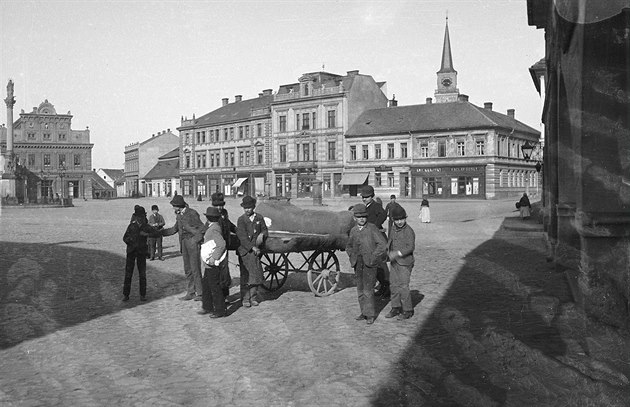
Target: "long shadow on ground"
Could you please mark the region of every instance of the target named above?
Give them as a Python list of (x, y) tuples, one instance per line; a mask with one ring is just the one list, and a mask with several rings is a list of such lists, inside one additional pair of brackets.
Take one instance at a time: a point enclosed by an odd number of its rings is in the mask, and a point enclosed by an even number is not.
[[(54, 244), (29, 244), (9, 242), (0, 242), (0, 349), (11, 347), (25, 340), (37, 337), (114, 312), (141, 304), (138, 300), (138, 275), (135, 269), (132, 282), (131, 301), (121, 303), (125, 263), (125, 257), (102, 251), (65, 246), (71, 241)], [(149, 301), (157, 299), (183, 291), (185, 284), (184, 275), (164, 273), (156, 269), (147, 262), (147, 290)]]
[[(589, 359), (589, 346), (599, 339), (588, 341), (573, 321), (567, 315), (577, 315), (564, 275), (552, 271), (542, 252), (527, 237), (510, 235), (500, 231), (490, 240), (485, 242), (467, 255), (465, 264), (448, 290), (392, 369), (388, 378), (373, 395), (372, 406), (548, 406), (591, 405), (624, 406), (630, 398), (630, 389), (626, 377), (630, 372), (630, 365), (614, 364), (614, 360)], [(611, 344), (613, 336), (607, 333), (600, 343)], [(530, 234), (530, 239), (541, 239), (541, 234)], [(617, 345), (619, 355), (628, 347)]]

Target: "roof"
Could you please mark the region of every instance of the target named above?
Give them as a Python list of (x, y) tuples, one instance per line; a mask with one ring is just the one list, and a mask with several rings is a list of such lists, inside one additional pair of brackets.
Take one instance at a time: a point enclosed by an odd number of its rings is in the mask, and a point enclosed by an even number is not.
[(146, 180), (160, 179), (171, 178), (175, 178), (179, 177), (179, 159), (170, 159), (168, 160), (160, 160), (143, 178)]
[(106, 190), (113, 191), (116, 190), (112, 187), (103, 179), (97, 174), (94, 172), (92, 172), (90, 181), (92, 186), (93, 191), (94, 190)]
[(101, 172), (102, 171), (113, 180), (116, 180), (122, 177), (124, 177), (124, 170), (122, 169), (105, 169), (101, 168)]
[(479, 107), (469, 102), (461, 101), (449, 103), (438, 103), (382, 108), (365, 111), (355, 122), (347, 132), (346, 136), (376, 135), (387, 134), (396, 134), (412, 132), (428, 132), (473, 129), (501, 128), (539, 136), (540, 132), (515, 119), (500, 113)]
[(163, 160), (177, 158), (179, 157), (179, 146), (171, 151), (159, 157), (158, 156), (158, 160)]
[(195, 126), (214, 125), (231, 122), (246, 120), (252, 118), (252, 110), (255, 110), (270, 106), (271, 102), (273, 99), (273, 95), (264, 95), (251, 99), (243, 100), (239, 102), (230, 103), (200, 117), (195, 120)]

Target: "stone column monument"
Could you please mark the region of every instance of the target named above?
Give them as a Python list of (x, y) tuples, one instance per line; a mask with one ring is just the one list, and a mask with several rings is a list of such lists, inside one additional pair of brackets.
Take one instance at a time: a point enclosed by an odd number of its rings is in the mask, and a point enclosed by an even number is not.
[(3, 154), (2, 159), (2, 177), (0, 185), (0, 193), (2, 198), (11, 197), (15, 197), (15, 178), (12, 169), (15, 170), (15, 165), (13, 151), (13, 106), (15, 105), (14, 88), (13, 80), (9, 80), (7, 86), (7, 96), (4, 100), (7, 107), (7, 131), (6, 150)]

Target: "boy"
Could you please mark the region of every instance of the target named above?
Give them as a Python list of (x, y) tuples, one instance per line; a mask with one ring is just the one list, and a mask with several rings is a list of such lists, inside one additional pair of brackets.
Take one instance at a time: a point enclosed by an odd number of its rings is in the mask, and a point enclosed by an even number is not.
[(377, 268), (382, 262), (382, 258), (386, 252), (387, 242), (377, 227), (373, 224), (367, 222), (368, 213), (365, 204), (358, 204), (353, 206), (353, 212), (356, 225), (351, 229), (346, 248), (350, 261), (351, 266), (354, 268), (357, 281), (357, 292), (361, 313), (355, 320), (366, 320), (368, 325), (373, 324), (376, 314), (375, 307), (374, 292), (373, 288), (376, 281)]
[(137, 264), (139, 279), (139, 288), (141, 301), (146, 301), (146, 254), (148, 253), (147, 242), (147, 236), (155, 236), (160, 233), (154, 228), (148, 225), (144, 207), (135, 204), (134, 213), (123, 237), (123, 241), (127, 244), (125, 274), (123, 292), (123, 301), (128, 301), (130, 293), (132, 276), (136, 262)]
[(415, 234), (413, 230), (406, 222), (407, 214), (402, 206), (398, 205), (391, 208), (391, 215), (394, 223), (393, 228), (389, 235), (388, 244), (388, 254), (391, 264), (390, 276), (391, 286), (391, 304), (392, 308), (385, 318), (392, 318), (397, 316), (397, 320), (404, 320), (413, 316), (413, 306), (409, 289), (410, 275), (414, 265)]
[(256, 199), (249, 196), (244, 196), (241, 205), (244, 210), (244, 214), (239, 217), (237, 221), (237, 236), (240, 242), (237, 252), (239, 256), (242, 301), (243, 307), (258, 306), (259, 302), (257, 295), (257, 287), (263, 283), (263, 274), (262, 265), (259, 257), (261, 254), (260, 246), (262, 246), (264, 240), (268, 235), (268, 230), (262, 215), (255, 213)]
[[(367, 216), (367, 222), (374, 224), (381, 233), (386, 240), (387, 238), (382, 225), (388, 216), (382, 206), (382, 204), (375, 200), (375, 195), (373, 187), (369, 185), (367, 185), (362, 188), (361, 195), (362, 201), (366, 208)], [(377, 273), (376, 277), (380, 287), (376, 294), (377, 295), (385, 299), (390, 297), (389, 280), (389, 270), (385, 261), (384, 261), (377, 265)]]
[(202, 280), (203, 287), (202, 292), (202, 310), (198, 311), (199, 314), (205, 314), (209, 313), (211, 318), (220, 318), (225, 316), (226, 312), (226, 306), (220, 279), (221, 265), (226, 258), (227, 249), (225, 241), (223, 238), (220, 224), (221, 214), (217, 208), (212, 206), (207, 208), (205, 215), (207, 219), (207, 228), (204, 235), (204, 242), (201, 247), (200, 251), (201, 257), (205, 271)]
[[(229, 220), (228, 212), (225, 208), (224, 194), (220, 192), (216, 192), (211, 195), (212, 202), (212, 206), (217, 207), (221, 215), (219, 222), (222, 231), (222, 235), (226, 243), (226, 250), (237, 250), (240, 245), (236, 236), (236, 226)], [(229, 296), (229, 291), (231, 284), (231, 279), (228, 256), (226, 254), (226, 258), (221, 265), (220, 280), (223, 293), (226, 300)]]
[[(152, 262), (155, 258), (156, 252), (156, 245), (157, 247), (157, 252), (159, 260), (163, 261), (164, 260), (162, 256), (163, 252), (162, 246), (163, 240), (161, 235), (157, 237), (149, 237), (148, 240), (150, 252), (150, 259)], [(165, 225), (165, 221), (163, 217), (159, 212), (159, 209), (157, 205), (152, 205), (151, 209), (152, 211), (152, 215), (150, 215), (148, 221), (149, 225), (157, 229), (157, 230), (161, 230)]]

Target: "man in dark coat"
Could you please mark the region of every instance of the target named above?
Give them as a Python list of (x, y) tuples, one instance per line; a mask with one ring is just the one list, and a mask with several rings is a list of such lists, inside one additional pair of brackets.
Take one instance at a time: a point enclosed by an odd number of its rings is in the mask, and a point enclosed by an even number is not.
[(160, 231), (148, 225), (145, 208), (136, 204), (134, 208), (134, 213), (122, 239), (127, 244), (126, 253), (126, 259), (125, 274), (123, 290), (123, 301), (128, 301), (131, 289), (131, 283), (134, 269), (137, 263), (139, 278), (139, 288), (141, 301), (146, 301), (146, 288), (147, 284), (146, 275), (146, 256), (148, 252), (147, 236), (159, 236)]
[(239, 256), (242, 302), (244, 307), (256, 306), (260, 304), (257, 295), (257, 287), (263, 283), (263, 274), (262, 265), (260, 260), (261, 250), (264, 240), (268, 235), (268, 230), (262, 215), (254, 212), (256, 201), (253, 197), (244, 196), (241, 205), (244, 210), (244, 214), (239, 217), (237, 221), (237, 235), (240, 241), (240, 245), (237, 251)]
[[(374, 200), (374, 191), (373, 186), (367, 185), (362, 188), (361, 196), (367, 211), (367, 222), (375, 225), (380, 232), (382, 233), (384, 238), (388, 239), (382, 226), (383, 223), (386, 219), (387, 215), (381, 204)], [(389, 281), (389, 270), (387, 264), (383, 260), (377, 268), (377, 280), (380, 284), (380, 288), (376, 294), (384, 298), (388, 298), (390, 296)]]
[(184, 270), (187, 280), (187, 294), (179, 299), (185, 301), (192, 300), (201, 301), (202, 289), (200, 255), (200, 245), (203, 240), (203, 224), (200, 219), (199, 214), (193, 209), (188, 207), (181, 195), (175, 195), (170, 202), (174, 209), (176, 216), (176, 221), (173, 227), (162, 229), (162, 236), (170, 236), (178, 233), (180, 242), (184, 266)]
[[(220, 192), (216, 192), (211, 195), (212, 206), (217, 208), (221, 216), (218, 222), (220, 226), (222, 236), (226, 243), (227, 249), (236, 250), (239, 246), (237, 237), (236, 236), (236, 227), (229, 219), (228, 212), (225, 208), (224, 194)], [(220, 283), (224, 297), (227, 301), (231, 284), (231, 277), (229, 267), (229, 263), (228, 254), (220, 266)], [(205, 226), (207, 227), (207, 222)]]

